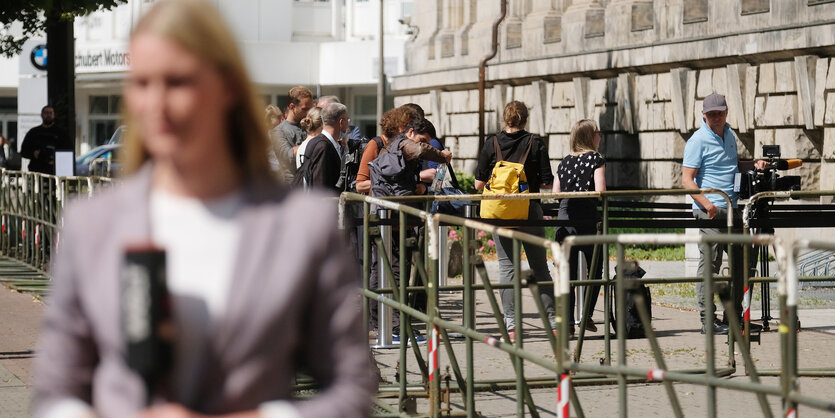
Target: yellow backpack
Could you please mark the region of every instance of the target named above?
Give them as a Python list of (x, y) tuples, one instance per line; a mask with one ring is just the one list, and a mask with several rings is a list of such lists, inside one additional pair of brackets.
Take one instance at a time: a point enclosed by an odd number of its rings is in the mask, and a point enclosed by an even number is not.
[[(483, 194), (488, 195), (529, 193), (529, 187), (524, 169), (524, 165), (531, 148), (532, 139), (530, 134), (527, 148), (519, 163), (504, 161), (497, 138), (493, 137), (497, 160), (489, 180), (485, 186)], [(527, 199), (513, 200), (491, 199), (482, 201), (480, 212), (482, 218), (497, 219), (528, 219), (528, 214), (530, 201)]]

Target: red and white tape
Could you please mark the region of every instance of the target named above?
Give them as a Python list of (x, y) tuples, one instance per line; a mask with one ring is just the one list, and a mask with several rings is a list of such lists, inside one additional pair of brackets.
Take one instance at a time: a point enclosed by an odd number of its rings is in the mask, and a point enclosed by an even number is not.
[(648, 381), (660, 381), (664, 379), (665, 374), (665, 370), (657, 369), (649, 371), (647, 375)]
[(558, 388), (558, 392), (557, 413), (558, 418), (569, 418), (569, 410), (570, 388), (570, 376), (567, 374), (562, 374), (560, 378), (560, 384)]
[(434, 381), (435, 377), (438, 367), (438, 355), (437, 351), (438, 341), (438, 328), (433, 326), (431, 333), (430, 339), (428, 343), (429, 371), (429, 380), (430, 382)]
[(789, 409), (786, 414), (786, 418), (797, 418), (797, 411), (794, 409)]
[(36, 225), (35, 228), (35, 246), (37, 247), (39, 244), (39, 225)]
[(750, 320), (750, 310), (752, 294), (752, 288), (748, 286), (744, 287), (743, 310), (743, 317), (744, 321), (749, 322)]

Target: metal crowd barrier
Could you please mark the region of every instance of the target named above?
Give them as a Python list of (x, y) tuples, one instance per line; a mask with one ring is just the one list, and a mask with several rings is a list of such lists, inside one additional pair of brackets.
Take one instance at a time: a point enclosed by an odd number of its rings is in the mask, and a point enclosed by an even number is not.
[[(378, 199), (347, 193), (340, 197), (340, 219), (343, 226), (347, 204), (358, 203), (363, 205), (363, 256), (364, 297), (401, 312), (401, 332), (408, 334), (423, 380), (419, 386), (406, 381), (406, 338), (401, 338), (397, 391), (401, 411), (409, 404), (407, 394), (419, 394), (422, 386), (430, 400), (429, 416), (438, 416), (442, 413), (438, 350), (439, 336), (444, 345), (457, 385), (446, 384), (461, 392), (468, 417), (476, 412), (474, 392), (502, 384), (517, 389), (517, 415), (539, 415), (530, 395), (531, 383), (524, 378), (524, 360), (558, 373), (550, 385), (559, 387), (558, 416), (567, 416), (569, 398), (578, 416), (584, 416), (582, 406), (571, 388), (572, 382), (595, 379), (598, 384), (608, 381), (595, 376), (615, 376), (610, 382), (618, 384), (620, 414), (625, 417), (627, 383), (637, 381), (663, 381), (675, 415), (683, 415), (671, 382), (699, 384), (708, 387), (708, 416), (716, 416), (716, 388), (747, 391), (757, 395), (764, 416), (773, 416), (765, 395), (782, 396), (786, 406), (784, 413), (792, 413), (798, 404), (835, 412), (835, 403), (803, 396), (796, 390), (797, 368), (797, 347), (794, 329), (796, 322), (796, 297), (791, 297), (789, 288), (797, 289), (798, 277), (788, 275), (795, 267), (789, 254), (795, 254), (796, 247), (816, 245), (820, 248), (835, 248), (835, 244), (782, 243), (771, 235), (711, 235), (691, 236), (668, 234), (573, 236), (566, 238), (562, 246), (553, 241), (470, 219), (431, 213), (398, 202), (425, 202), (433, 198)], [(625, 321), (617, 321), (618, 359), (616, 366), (581, 363), (577, 352), (573, 360), (569, 356), (568, 322), (560, 319), (568, 317), (568, 295), (570, 287), (600, 284), (605, 288), (614, 285), (618, 317), (624, 317), (624, 280), (568, 280), (568, 259), (572, 245), (615, 245), (617, 249), (617, 277), (623, 277), (624, 246), (638, 244), (699, 244), (708, 255), (711, 242), (732, 245), (773, 245), (779, 249), (778, 260), (784, 272), (780, 277), (781, 310), (785, 312), (780, 326), (783, 360), (779, 387), (761, 384), (748, 343), (738, 346), (751, 382), (740, 382), (720, 378), (735, 373), (734, 342), (748, 341), (748, 325), (739, 324), (734, 313), (729, 319), (732, 331), (729, 335), (728, 367), (716, 369), (713, 329), (707, 326), (705, 353), (708, 360), (705, 369), (698, 372), (669, 370), (651, 327), (648, 312), (639, 312), (658, 367), (654, 369), (629, 367), (626, 363)], [(385, 223), (371, 216), (371, 204), (394, 211), (399, 231), (401, 258), (406, 256), (406, 228), (411, 224), (408, 218), (417, 218), (424, 228), (426, 246), (417, 248), (414, 266), (425, 281), (425, 289), (429, 294), (429, 306), (425, 315), (404, 303), (409, 292), (423, 290), (424, 286), (406, 286), (406, 263), (400, 263), (401, 283), (369, 290), (368, 281), (371, 239), (380, 245), (384, 239), (375, 228)], [(533, 298), (557, 361), (525, 351), (523, 347), (521, 321), (517, 325), (517, 340), (511, 345), (493, 290), (510, 287), (514, 288), (516, 318), (521, 318), (521, 289), (526, 286), (537, 296), (537, 286), (558, 284), (558, 322), (561, 332), (554, 336), (539, 298)], [(483, 261), (469, 250), (474, 229), (513, 239), (514, 283), (508, 285), (492, 284), (487, 276)], [(439, 224), (463, 227), (464, 265), (462, 286), (440, 286), (438, 274)], [(498, 381), (480, 382), (474, 379), (473, 343), (476, 339), (511, 355), (516, 376), (513, 382)], [(554, 282), (531, 283), (521, 277), (520, 243), (548, 247), (555, 257)], [(500, 333), (500, 339), (478, 332), (474, 327), (475, 290), (485, 290)], [(463, 291), (463, 326), (441, 318), (438, 295), (440, 291)], [(427, 353), (430, 361), (424, 362), (413, 335), (407, 316), (426, 322), (430, 340)], [(464, 334), (466, 351), (466, 377), (462, 374), (451, 345), (448, 331)], [(528, 198), (595, 197), (579, 193), (549, 194), (530, 194)], [(639, 279), (645, 283), (693, 282), (693, 278)], [(714, 277), (708, 268), (702, 281), (709, 290), (715, 280), (728, 280), (728, 277)], [(461, 200), (482, 200), (480, 195), (457, 196)], [(381, 268), (390, 270), (390, 264), (383, 254)], [(706, 303), (713, 304), (713, 293), (706, 292)], [(368, 327), (368, 306), (364, 303), (363, 312)], [(609, 329), (609, 315), (605, 314), (604, 329)], [(436, 196), (435, 200), (456, 200), (447, 196)], [(693, 191), (673, 191), (669, 194), (691, 194)], [(482, 285), (473, 283), (476, 276), (481, 276)], [(730, 216), (727, 221), (729, 231), (734, 225)], [(710, 310), (707, 323), (712, 323), (714, 315)], [(726, 306), (727, 312), (733, 312), (733, 306)], [(583, 339), (581, 322), (580, 346)], [(631, 192), (617, 192), (625, 196)]]
[[(58, 229), (61, 219), (62, 211), (68, 199), (75, 196), (92, 196), (95, 191), (111, 182), (111, 179), (95, 177), (61, 177), (29, 172), (2, 170), (0, 176), (0, 254), (30, 267), (30, 272), (22, 274), (19, 284), (23, 290), (47, 290), (44, 283), (27, 283), (25, 279), (32, 278), (41, 281), (45, 280), (53, 245), (59, 242)], [(7, 278), (10, 272), (3, 273)]]
[[(798, 278), (794, 259), (800, 249), (813, 248), (835, 251), (835, 244), (804, 241), (784, 242), (770, 235), (719, 235), (689, 236), (669, 234), (570, 236), (561, 245), (554, 241), (479, 221), (427, 212), (393, 200), (429, 205), (430, 200), (484, 200), (487, 196), (471, 195), (423, 198), (379, 199), (347, 193), (340, 197), (340, 225), (345, 226), (347, 204), (361, 204), (363, 223), (363, 297), (400, 311), (401, 328), (399, 380), (396, 388), (382, 387), (382, 391), (396, 389), (401, 411), (408, 403), (408, 395), (425, 394), (430, 400), (430, 416), (442, 415), (439, 343), (445, 348), (457, 384), (447, 386), (461, 392), (468, 416), (475, 416), (475, 392), (501, 386), (515, 388), (517, 393), (517, 415), (539, 416), (529, 389), (544, 382), (531, 382), (525, 378), (524, 363), (530, 362), (553, 372), (556, 378), (543, 384), (558, 387), (557, 414), (567, 418), (569, 400), (577, 416), (584, 416), (582, 406), (572, 386), (584, 380), (600, 383), (616, 382), (618, 386), (620, 416), (626, 416), (628, 383), (638, 381), (663, 382), (675, 416), (683, 416), (672, 382), (697, 384), (707, 386), (708, 416), (716, 416), (716, 389), (728, 389), (757, 394), (763, 415), (773, 416), (765, 396), (778, 396), (784, 400), (783, 415), (795, 414), (799, 405), (835, 412), (835, 402), (802, 396), (796, 382), (802, 374), (797, 367), (798, 348), (796, 331)], [(608, 244), (614, 244), (617, 250), (617, 277), (623, 278), (624, 246), (640, 243), (661, 244), (698, 243), (708, 255), (711, 243), (745, 245), (774, 245), (781, 271), (778, 290), (782, 315), (780, 327), (782, 357), (779, 386), (763, 385), (747, 344), (738, 345), (751, 383), (720, 378), (735, 372), (734, 341), (747, 341), (747, 325), (744, 336), (735, 315), (730, 315), (729, 367), (716, 369), (713, 330), (708, 326), (705, 338), (706, 367), (698, 372), (669, 370), (652, 329), (648, 312), (638, 309), (658, 368), (631, 367), (627, 364), (624, 320), (617, 323), (618, 358), (616, 364), (593, 365), (579, 362), (579, 347), (572, 360), (569, 351), (567, 297), (571, 286), (603, 285), (604, 289), (614, 286), (619, 319), (624, 317), (625, 281), (605, 276), (603, 280), (569, 280), (568, 259), (572, 245), (601, 245), (608, 264)], [(1, 252), (44, 272), (49, 260), (49, 247), (58, 240), (57, 229), (65, 202), (72, 195), (90, 195), (111, 180), (96, 178), (70, 178), (2, 170), (0, 174), (0, 215), (2, 219)], [(414, 268), (424, 285), (406, 286), (407, 263), (400, 262), (400, 282), (369, 290), (370, 242), (385, 246), (378, 227), (387, 223), (372, 218), (371, 205), (393, 211), (398, 227), (399, 256), (405, 259), (409, 245), (415, 247)], [(525, 350), (521, 316), (523, 286), (537, 296), (538, 286), (556, 285), (557, 315), (560, 331), (555, 337), (539, 297), (533, 297), (554, 357), (541, 356)], [(514, 283), (505, 285), (490, 283), (482, 258), (472, 253), (470, 246), (474, 231), (484, 231), (513, 240)], [(462, 286), (439, 286), (439, 228), (442, 224), (463, 228), (464, 266)], [(510, 355), (515, 373), (513, 381), (476, 381), (473, 347), (476, 340)], [(534, 283), (523, 278), (521, 263), (521, 243), (549, 248), (555, 259), (554, 281)], [(671, 190), (576, 193), (549, 193), (491, 197), (533, 199), (598, 197), (606, 209), (608, 196), (678, 195), (719, 192), (715, 190)], [(475, 291), (485, 290), (502, 339), (479, 332), (475, 325)], [(493, 289), (514, 288), (518, 339), (511, 344)], [(464, 324), (457, 324), (442, 318), (438, 295), (439, 291), (463, 291)], [(425, 362), (407, 317), (412, 317), (426, 323), (430, 341)], [(419, 385), (407, 382), (406, 340), (410, 342), (423, 379)], [(464, 335), (466, 376), (462, 373), (452, 347), (449, 331)], [(428, 292), (428, 309), (424, 314), (405, 303), (410, 293), (421, 290)], [(411, 219), (424, 226), (424, 235), (410, 243), (406, 233)], [(713, 281), (728, 279), (713, 276), (708, 268), (701, 280), (709, 290)], [(380, 265), (390, 276), (392, 272), (389, 255), (381, 251)], [(363, 303), (363, 313), (367, 327), (368, 304)], [(729, 233), (733, 227), (733, 218), (729, 216), (726, 222)], [(675, 278), (664, 282), (693, 281), (688, 278)], [(706, 292), (705, 303), (712, 303), (712, 292)], [(604, 318), (606, 330), (610, 326), (608, 313)], [(648, 283), (658, 283), (659, 279), (639, 280)], [(708, 320), (713, 320), (713, 312), (708, 309)], [(583, 326), (581, 320), (580, 346)]]

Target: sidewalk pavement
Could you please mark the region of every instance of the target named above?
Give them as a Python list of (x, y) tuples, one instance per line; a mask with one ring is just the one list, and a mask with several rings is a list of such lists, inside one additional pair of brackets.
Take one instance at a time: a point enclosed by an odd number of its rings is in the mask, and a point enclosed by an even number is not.
[[(0, 417), (27, 417), (31, 396), (33, 354), (45, 304), (31, 296), (0, 288), (0, 413)], [(704, 337), (700, 332), (694, 297), (687, 285), (664, 285), (665, 294), (660, 295), (659, 289), (653, 289), (653, 324), (670, 369), (701, 368), (704, 363)], [(812, 309), (816, 306), (828, 306), (829, 297), (822, 303), (812, 303), (801, 307), (799, 314), (803, 330), (799, 335), (800, 368), (835, 367), (835, 360), (830, 349), (835, 331), (835, 308)], [(672, 411), (662, 384), (631, 384), (627, 396), (630, 414), (634, 416), (672, 416)], [(576, 386), (577, 392), (587, 417), (609, 417), (617, 414), (618, 400), (617, 385), (600, 386)], [(475, 343), (476, 380), (514, 378), (508, 355), (484, 344)], [(553, 356), (533, 307), (533, 301), (525, 291), (523, 323), (525, 348), (545, 356)], [(718, 390), (719, 417), (760, 416), (761, 412), (754, 396), (726, 390)], [(477, 409), (486, 416), (515, 416), (516, 390), (477, 393)], [(752, 345), (752, 354), (759, 369), (774, 369), (780, 366), (780, 344), (778, 332), (763, 333), (761, 345)], [(686, 415), (705, 416), (706, 389), (695, 385), (676, 384), (675, 389)], [(799, 380), (802, 393), (821, 399), (835, 399), (835, 384), (831, 379), (804, 377)], [(628, 340), (627, 363), (634, 366), (656, 367), (646, 339)], [(498, 337), (498, 330), (484, 292), (480, 290), (476, 308), (478, 331)], [(604, 353), (602, 325), (599, 332), (586, 334), (581, 361), (597, 364)], [(640, 262), (649, 277), (682, 276), (684, 262)], [(542, 416), (555, 416), (556, 397), (554, 388), (532, 389), (532, 396)], [(393, 383), (399, 350), (374, 350), (376, 359), (386, 380)], [(441, 297), (442, 315), (447, 319), (461, 323), (460, 293), (443, 293)], [(727, 365), (728, 353), (724, 338), (716, 337), (717, 367)], [(525, 377), (553, 377), (552, 373), (526, 362)], [(408, 355), (409, 382), (421, 381), (411, 349)], [(730, 379), (746, 381), (741, 355), (736, 351), (737, 372)], [(463, 342), (452, 341), (456, 356), (463, 369), (465, 355)], [(800, 408), (803, 417), (833, 416), (810, 408)], [(460, 394), (453, 394), (451, 400), (454, 413), (462, 410), (463, 402)], [(780, 398), (768, 397), (774, 415), (780, 415)], [(497, 281), (497, 262), (487, 264), (491, 281)], [(449, 363), (445, 348), (441, 346), (441, 372)], [(592, 316), (599, 324), (602, 320), (602, 302)], [(418, 400), (419, 411), (428, 411), (428, 405), (425, 400)], [(762, 381), (777, 386), (777, 378), (765, 377)], [(612, 357), (617, 359), (617, 343), (613, 340)], [(778, 317), (777, 304), (772, 303), (772, 315)], [(760, 318), (759, 312), (752, 309), (752, 318)], [(450, 279), (449, 284), (460, 284), (461, 280)], [(426, 359), (426, 345), (420, 349)], [(572, 351), (577, 343), (575, 339), (571, 344)]]
[[(669, 370), (704, 369), (706, 337), (700, 333), (700, 325), (695, 306), (695, 295), (691, 285), (663, 285), (669, 287), (664, 295), (653, 295), (653, 324)], [(815, 309), (801, 308), (799, 314), (804, 331), (798, 334), (799, 368), (835, 368), (835, 357), (831, 356), (835, 318), (835, 309)], [(629, 384), (626, 395), (630, 416), (674, 416), (663, 384)], [(609, 417), (618, 415), (618, 385), (582, 386), (575, 387), (586, 417)], [(515, 375), (508, 354), (476, 341), (474, 348), (476, 380), (501, 379), (514, 379)], [(547, 358), (553, 358), (553, 353), (548, 343), (529, 292), (525, 289), (523, 296), (524, 348)], [(718, 417), (743, 417), (763, 415), (756, 397), (749, 393), (719, 389), (717, 393)], [(500, 417), (516, 416), (516, 390), (493, 390), (476, 394), (476, 408), (483, 416)], [(780, 368), (780, 337), (773, 325), (772, 332), (763, 333), (761, 344), (753, 343), (751, 353), (758, 371)], [(686, 416), (706, 416), (707, 390), (700, 385), (674, 384), (674, 388)], [(602, 296), (593, 315), (600, 331), (586, 334), (581, 359), (585, 363), (598, 364), (604, 355)], [(631, 366), (657, 368), (652, 351), (646, 338), (627, 341), (627, 364)], [(821, 399), (835, 399), (835, 386), (830, 378), (801, 377), (798, 384), (803, 394)], [(476, 310), (477, 331), (499, 338), (499, 332), (484, 291), (478, 291)], [(684, 262), (640, 262), (649, 277), (683, 277)], [(393, 384), (399, 356), (398, 349), (374, 349), (376, 360), (386, 381)], [(551, 387), (530, 390), (541, 416), (556, 416), (556, 390)], [(461, 324), (462, 307), (459, 293), (441, 293), (441, 315), (448, 320)], [(716, 336), (716, 368), (725, 368), (730, 360), (726, 337)], [(531, 363), (524, 363), (525, 378), (554, 378), (553, 373)], [(746, 375), (742, 356), (737, 346), (734, 355), (737, 370), (729, 379), (736, 381), (751, 381)], [(407, 355), (408, 382), (420, 382), (419, 369), (410, 348)], [(452, 340), (453, 349), (462, 373), (466, 375), (464, 340)], [(450, 406), (455, 414), (463, 411), (464, 401), (461, 394), (452, 393)], [(805, 417), (833, 416), (823, 411), (801, 406), (800, 413)], [(772, 412), (776, 417), (782, 414), (780, 397), (767, 397)], [(450, 361), (442, 343), (440, 347), (440, 370), (443, 376)], [(488, 274), (493, 282), (497, 281), (497, 262), (487, 262)], [(780, 381), (778, 377), (761, 377), (762, 382), (777, 387)], [(429, 406), (427, 400), (418, 398), (418, 410), (426, 412)], [(612, 361), (617, 362), (617, 341), (612, 339)], [(772, 306), (772, 316), (779, 317), (776, 301)], [(572, 352), (578, 346), (575, 338), (569, 345)], [(448, 284), (461, 284), (461, 279), (449, 279)], [(426, 345), (421, 347), (422, 356), (427, 359)], [(670, 291), (676, 286), (684, 287), (674, 294)], [(759, 312), (752, 310), (752, 318), (759, 318)], [(670, 302), (682, 303), (689, 306), (675, 306)], [(389, 404), (396, 405), (396, 399), (390, 399)], [(417, 326), (424, 333), (424, 325)], [(572, 417), (576, 415), (572, 405)]]
[(41, 322), (44, 307), (43, 303), (32, 296), (11, 291), (0, 285), (0, 417), (8, 418), (27, 417), (31, 397), (34, 351)]

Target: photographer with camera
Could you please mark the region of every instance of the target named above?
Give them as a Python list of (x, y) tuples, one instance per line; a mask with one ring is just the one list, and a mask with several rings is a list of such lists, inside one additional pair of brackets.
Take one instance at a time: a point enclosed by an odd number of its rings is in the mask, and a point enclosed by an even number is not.
[[(734, 187), (741, 171), (766, 168), (767, 162), (762, 160), (748, 161), (739, 161), (735, 136), (730, 127), (726, 122), (728, 113), (725, 97), (715, 93), (706, 97), (703, 104), (703, 121), (701, 126), (685, 144), (682, 173), (682, 186), (687, 189), (712, 188), (723, 190), (730, 197), (733, 207), (727, 209), (727, 203), (720, 195), (712, 194), (707, 195), (693, 194), (693, 213), (695, 218), (701, 220), (727, 217), (729, 209), (734, 211), (733, 215), (737, 216), (738, 189)], [(742, 316), (743, 280), (744, 265), (741, 248), (734, 252), (732, 283), (733, 289), (724, 283), (717, 283), (715, 289), (723, 303), (733, 298), (734, 309), (738, 317)], [(729, 251), (726, 245), (712, 244), (710, 264), (714, 274), (718, 274), (722, 264), (723, 252)], [(696, 290), (702, 326), (701, 333), (705, 333), (706, 328), (705, 319), (704, 290), (701, 282), (697, 282)], [(728, 312), (724, 312), (722, 321), (715, 319), (712, 325), (714, 334), (728, 334)], [(698, 276), (702, 276), (707, 263), (700, 247), (700, 258), (698, 266)], [(717, 234), (722, 232), (715, 228), (700, 228), (700, 234)], [(734, 233), (742, 233), (741, 229), (734, 229)], [(712, 303), (708, 308), (715, 309)]]

